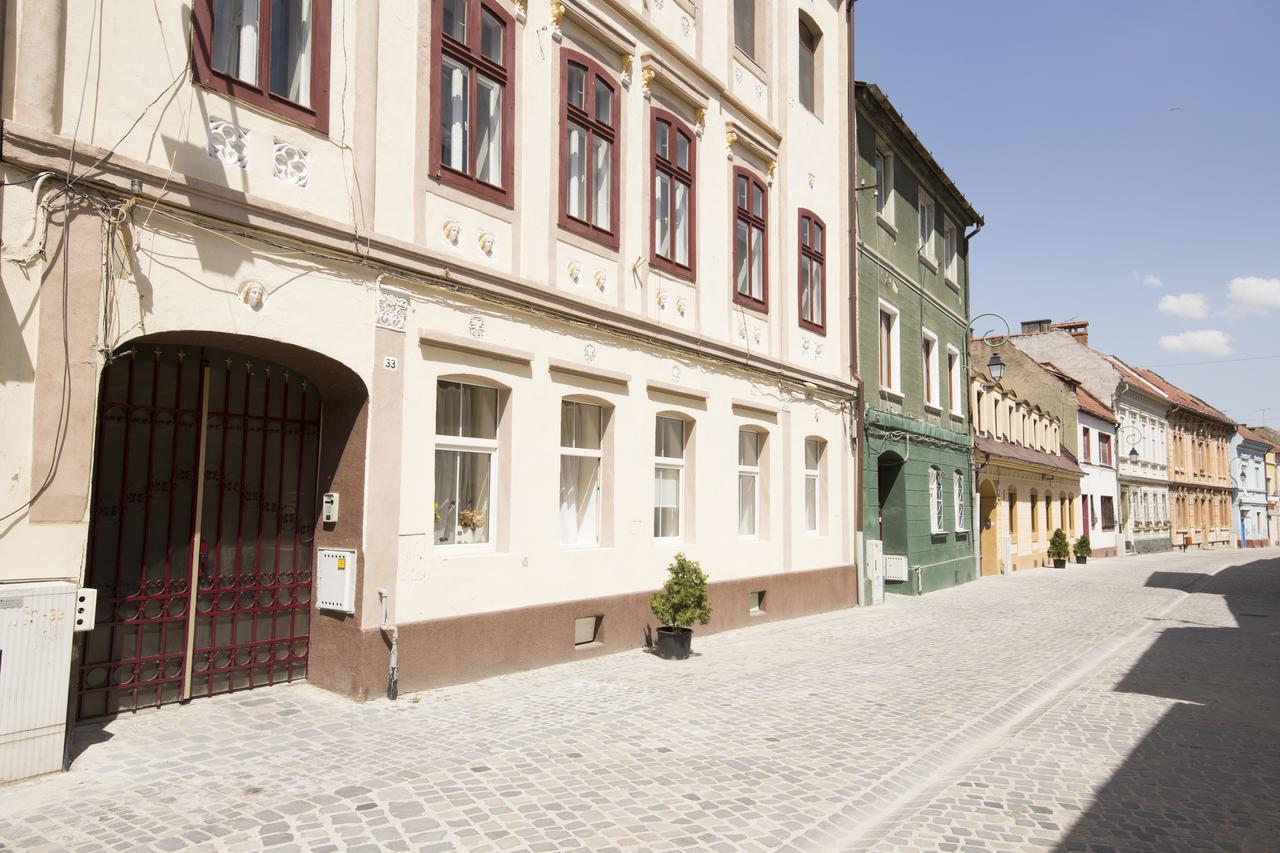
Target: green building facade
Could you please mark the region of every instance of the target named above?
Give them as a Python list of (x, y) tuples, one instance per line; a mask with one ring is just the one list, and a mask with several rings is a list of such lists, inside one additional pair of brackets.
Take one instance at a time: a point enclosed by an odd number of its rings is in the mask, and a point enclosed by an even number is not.
[(877, 86), (858, 82), (856, 126), (858, 355), (863, 393), (863, 540), (881, 540), (885, 555), (907, 558), (906, 580), (885, 582), (886, 593), (917, 594), (960, 584), (976, 577), (973, 512), (972, 442), (969, 426), (969, 284), (968, 239), (983, 222)]

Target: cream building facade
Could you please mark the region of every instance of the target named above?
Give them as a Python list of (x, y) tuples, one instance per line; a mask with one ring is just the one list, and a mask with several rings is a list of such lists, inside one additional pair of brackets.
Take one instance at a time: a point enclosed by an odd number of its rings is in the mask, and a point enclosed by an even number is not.
[(0, 583), (52, 578), (98, 589), (97, 629), (74, 639), (75, 713), (85, 717), (302, 677), (355, 698), (426, 687), (640, 645), (653, 622), (646, 603), (677, 551), (701, 561), (712, 580), (713, 630), (856, 604), (852, 529), (856, 483), (848, 196), (850, 55), (851, 10), (838, 3), (563, 2), (314, 0), (277, 21), (256, 4), (213, 0), (158, 5), (8, 2), (3, 99), (4, 393)]

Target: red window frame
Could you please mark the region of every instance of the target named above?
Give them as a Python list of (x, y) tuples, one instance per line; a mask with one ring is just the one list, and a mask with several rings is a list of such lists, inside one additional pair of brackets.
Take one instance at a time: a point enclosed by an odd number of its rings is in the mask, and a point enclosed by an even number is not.
[(329, 119), (331, 0), (312, 0), (311, 107), (303, 106), (270, 91), (271, 0), (259, 0), (258, 86), (212, 68), (214, 0), (195, 0), (192, 13), (193, 62), (192, 79), (196, 84), (265, 110), (287, 120), (327, 135)]
[(1082, 430), (1082, 461), (1092, 464), (1092, 459), (1090, 433), (1089, 428), (1085, 427)]
[[(826, 332), (826, 282), (827, 266), (825, 258), (825, 251), (828, 242), (826, 224), (811, 210), (800, 208), (798, 219), (798, 242), (799, 250), (798, 267), (797, 308), (800, 327), (824, 336)], [(811, 305), (820, 304), (822, 323), (816, 323), (803, 317), (803, 290), (805, 283), (803, 274), (805, 257), (809, 259), (811, 271), (814, 262), (821, 264), (820, 280), (818, 285), (821, 301), (816, 303), (811, 292)], [(815, 249), (813, 245), (814, 228), (821, 236), (821, 249)]]
[[(429, 140), (431, 176), (440, 182), (454, 186), (507, 207), (513, 207), (514, 189), (514, 105), (516, 98), (515, 44), (517, 36), (514, 18), (497, 4), (488, 0), (465, 0), (467, 7), (466, 30), (470, 44), (464, 44), (443, 33), (444, 2), (432, 2), (430, 126)], [(471, 129), (475, 128), (477, 74), (481, 72), (502, 86), (502, 186), (498, 187), (480, 180), (473, 175), (476, 149), (473, 129), (468, 133), (467, 172), (461, 172), (443, 163), (440, 122), (443, 96), (441, 87), (442, 65), (445, 55), (468, 70), (468, 122)], [(502, 65), (498, 65), (481, 53), (479, 41), (481, 34), (481, 9), (487, 10), (501, 22), (504, 28)]]
[[(601, 65), (583, 54), (563, 49), (560, 80), (561, 114), (560, 146), (561, 150), (559, 223), (561, 227), (615, 249), (619, 247), (620, 129), (621, 100), (618, 83)], [(570, 120), (587, 131), (586, 145), (587, 219), (580, 219), (568, 213), (569, 124)], [(592, 193), (594, 162), (590, 154), (596, 137), (609, 141), (611, 147), (610, 178), (610, 221), (607, 230), (594, 224), (593, 197)], [(575, 65), (584, 69), (584, 107), (580, 108), (569, 100), (568, 84), (570, 67)], [(595, 107), (597, 80), (607, 86), (612, 94), (610, 119), (608, 125), (598, 120)]]
[[(685, 122), (666, 110), (655, 108), (651, 111), (650, 157), (651, 163), (649, 187), (651, 201), (650, 222), (650, 263), (652, 267), (690, 281), (695, 280), (697, 252), (696, 230), (697, 218), (696, 191), (697, 161), (697, 137)], [(658, 173), (666, 174), (673, 180), (686, 184), (688, 188), (688, 265), (684, 266), (658, 253), (656, 228), (657, 212), (656, 184)], [(680, 168), (674, 160), (661, 157), (658, 153), (659, 122), (666, 122), (673, 135), (669, 142), (668, 151), (673, 153), (676, 149), (674, 134), (682, 134), (689, 140), (689, 165), (687, 170)], [(674, 204), (674, 191), (669, 196), (669, 204)], [(672, 233), (672, 247), (674, 247), (674, 227)], [(669, 221), (674, 222), (674, 216), (669, 214)]]
[[(734, 302), (768, 313), (769, 291), (769, 231), (768, 226), (769, 196), (766, 184), (756, 173), (743, 167), (734, 167), (731, 185), (732, 203), (734, 212), (730, 237), (733, 248), (733, 264), (731, 272), (731, 284)], [(739, 221), (745, 222), (750, 230), (752, 226), (760, 228), (762, 233), (761, 272), (761, 299), (757, 299), (748, 294), (740, 294), (737, 288), (737, 273), (739, 262), (736, 232)], [(748, 181), (747, 207), (739, 206), (737, 192), (740, 178)], [(762, 193), (761, 215), (757, 216), (751, 210), (752, 190), (758, 190)], [(751, 245), (748, 239), (747, 252)]]
[(1098, 433), (1098, 447), (1100, 464), (1109, 467), (1112, 465), (1111, 438), (1108, 434)]

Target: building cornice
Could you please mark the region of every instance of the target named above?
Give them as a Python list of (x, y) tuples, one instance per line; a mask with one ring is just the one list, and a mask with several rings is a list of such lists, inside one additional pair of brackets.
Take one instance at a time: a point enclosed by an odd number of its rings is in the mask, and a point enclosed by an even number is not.
[[(298, 211), (269, 201), (254, 199), (210, 182), (162, 169), (96, 146), (77, 141), (72, 161), (82, 170), (76, 183), (124, 198), (134, 196), (183, 222), (182, 214), (220, 224), (245, 238), (281, 242), (292, 248), (315, 251), (321, 260), (346, 263), (424, 287), (437, 287), (634, 340), (689, 356), (713, 361), (802, 385), (809, 381), (823, 391), (840, 398), (857, 397), (857, 380), (838, 378), (737, 349), (722, 342), (663, 326), (645, 318), (602, 305), (588, 304), (533, 282), (432, 254), (418, 246), (385, 235), (358, 233), (349, 225)], [(66, 173), (70, 152), (69, 140), (10, 122), (3, 126), (3, 162), (23, 169)], [(140, 192), (132, 192), (131, 180), (141, 182)]]

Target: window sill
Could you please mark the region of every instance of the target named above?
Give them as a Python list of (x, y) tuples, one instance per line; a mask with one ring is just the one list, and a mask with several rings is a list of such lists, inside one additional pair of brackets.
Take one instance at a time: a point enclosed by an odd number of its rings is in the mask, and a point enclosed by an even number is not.
[(678, 547), (687, 544), (682, 537), (678, 537), (672, 538), (668, 537), (664, 538), (659, 538), (655, 537), (653, 541), (655, 546), (666, 547)]
[(904, 401), (904, 395), (899, 391), (888, 387), (882, 386), (880, 388), (880, 392), (882, 396), (886, 396), (895, 401), (900, 403)]
[(741, 48), (735, 44), (733, 49), (735, 59), (740, 62), (746, 67), (756, 76), (760, 78), (763, 84), (767, 86), (769, 82), (769, 76), (767, 70), (753, 57), (749, 55)]
[(898, 238), (898, 230), (890, 220), (884, 217), (881, 213), (876, 213), (876, 222), (895, 240)]
[(651, 254), (648, 262), (651, 270), (683, 281), (692, 285), (696, 283), (695, 269), (691, 266), (686, 268), (673, 261), (667, 259), (655, 254)]
[(936, 274), (938, 271), (937, 261), (922, 251), (918, 251), (918, 255), (920, 262), (924, 264), (930, 271)]
[(444, 557), (480, 556), (498, 553), (496, 547), (493, 543), (456, 543), (452, 544), (433, 544), (433, 554)]
[(953, 420), (963, 422), (965, 419), (963, 412), (950, 411), (950, 416)]
[(769, 310), (767, 301), (763, 301), (738, 293), (735, 288), (733, 298), (733, 302), (737, 305), (749, 310), (759, 315), (760, 319), (767, 319), (769, 314)]
[(559, 238), (586, 250), (605, 249), (616, 255), (620, 244), (618, 234), (603, 231), (562, 212), (558, 224), (560, 230)]
[(514, 192), (489, 184), (446, 166), (437, 164), (429, 175), (430, 179), (438, 184), (450, 186), (470, 196), (482, 199), (509, 210), (514, 209)]
[(928, 412), (937, 415), (942, 415), (942, 409), (939, 405), (925, 401), (923, 404), (923, 408)]
[(944, 279), (946, 284), (950, 287), (958, 292), (960, 289), (960, 285), (954, 280), (950, 274), (947, 274)]

